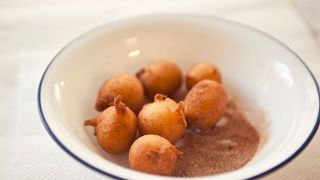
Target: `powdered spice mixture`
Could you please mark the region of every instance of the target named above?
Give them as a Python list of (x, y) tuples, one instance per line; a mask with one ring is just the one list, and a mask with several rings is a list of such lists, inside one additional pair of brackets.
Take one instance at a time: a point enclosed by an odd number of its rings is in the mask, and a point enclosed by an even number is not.
[(234, 103), (230, 102), (226, 113), (222, 120), (211, 130), (205, 133), (201, 133), (190, 130), (187, 131), (183, 139), (177, 144), (178, 147), (184, 154), (179, 158), (177, 166), (173, 176), (191, 177), (198, 176), (203, 176), (217, 174), (241, 168), (243, 166), (252, 159), (258, 149), (259, 143), (259, 135), (255, 128), (251, 126), (244, 116), (239, 112)]

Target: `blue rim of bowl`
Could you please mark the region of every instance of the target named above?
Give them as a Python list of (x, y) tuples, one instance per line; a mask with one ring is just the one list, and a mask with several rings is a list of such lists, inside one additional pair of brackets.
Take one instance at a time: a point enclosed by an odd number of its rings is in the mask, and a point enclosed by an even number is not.
[(109, 24), (119, 23), (129, 21), (140, 19), (148, 17), (173, 16), (180, 16), (183, 18), (187, 18), (183, 16), (186, 16), (200, 18), (207, 18), (209, 19), (223, 21), (227, 23), (242, 27), (251, 31), (257, 33), (270, 39), (277, 43), (292, 53), (300, 62), (306, 69), (312, 78), (317, 89), (319, 106), (317, 120), (313, 128), (308, 137), (302, 145), (291, 155), (287, 159), (275, 166), (266, 171), (254, 176), (246, 178), (249, 179), (253, 179), (260, 178), (277, 170), (282, 167), (288, 163), (296, 157), (305, 149), (312, 139), (316, 133), (320, 123), (320, 93), (319, 86), (316, 79), (314, 75), (310, 69), (302, 59), (290, 48), (281, 41), (266, 33), (262, 31), (245, 24), (231, 20), (216, 16), (210, 15), (201, 14), (193, 13), (161, 13), (159, 14), (153, 14), (141, 15), (129, 18), (119, 20), (101, 25), (88, 31), (83, 33), (71, 41), (58, 52), (53, 58), (47, 66), (41, 78), (38, 88), (37, 96), (38, 108), (39, 114), (43, 124), (51, 137), (64, 151), (76, 160), (82, 164), (104, 175), (117, 179), (125, 179), (118, 176), (111, 174), (100, 169), (94, 166), (83, 160), (72, 152), (56, 137), (54, 133), (51, 129), (47, 122), (42, 109), (41, 100), (41, 95), (42, 85), (47, 72), (57, 57), (70, 45), (74, 42), (88, 34)]

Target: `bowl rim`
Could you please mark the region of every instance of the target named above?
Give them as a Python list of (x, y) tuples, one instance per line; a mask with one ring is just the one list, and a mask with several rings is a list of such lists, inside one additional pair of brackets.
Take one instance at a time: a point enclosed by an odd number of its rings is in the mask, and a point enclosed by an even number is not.
[[(49, 125), (43, 112), (42, 104), (41, 99), (42, 86), (47, 72), (53, 63), (62, 52), (68, 47), (76, 41), (85, 36), (107, 25), (117, 23), (121, 23), (147, 18), (154, 18), (166, 16), (174, 16), (183, 18), (190, 17), (195, 17), (201, 19), (206, 19), (223, 21), (226, 23), (232, 24), (236, 26), (239, 26), (250, 31), (257, 33), (275, 42), (279, 45), (286, 49), (294, 55), (301, 64), (307, 71), (311, 77), (313, 81), (317, 91), (318, 97), (318, 102), (320, 102), (320, 89), (317, 80), (312, 72), (305, 62), (290, 48), (285, 44), (271, 35), (267, 34), (267, 33), (248, 25), (242, 23), (218, 16), (196, 13), (155, 13), (149, 14), (137, 15), (130, 17), (113, 20), (98, 26), (83, 33), (77, 36), (63, 47), (50, 61), (43, 73), (38, 86), (37, 97), (37, 105), (40, 118), (45, 128), (50, 136), (59, 147), (76, 160), (82, 164), (92, 169), (101, 174), (106, 175), (112, 178), (119, 179), (125, 179), (115, 175), (109, 173), (98, 168), (82, 159), (72, 152), (59, 140), (51, 129)], [(253, 179), (260, 178), (277, 170), (287, 164), (301, 153), (307, 146), (309, 144), (316, 133), (319, 127), (320, 121), (320, 107), (319, 105), (317, 119), (312, 130), (302, 145), (292, 154), (286, 159), (280, 163), (261, 173), (247, 178), (248, 179)]]

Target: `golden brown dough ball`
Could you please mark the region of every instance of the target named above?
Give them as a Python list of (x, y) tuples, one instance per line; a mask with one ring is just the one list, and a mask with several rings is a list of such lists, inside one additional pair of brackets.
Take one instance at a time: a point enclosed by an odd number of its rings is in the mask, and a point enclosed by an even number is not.
[(127, 107), (121, 101), (121, 97), (117, 96), (114, 100), (115, 105), (110, 107), (105, 110), (94, 119), (85, 121), (84, 125), (89, 126), (95, 126), (95, 134), (97, 138), (99, 145), (107, 152), (115, 154), (124, 152), (124, 151), (128, 150), (130, 146), (134, 140), (137, 132), (137, 119), (134, 113)]
[(201, 81), (206, 79), (210, 80), (214, 80), (220, 83), (222, 82), (222, 78), (219, 70), (215, 65), (208, 63), (198, 63), (191, 67), (187, 73), (186, 78), (186, 85), (189, 90), (196, 84)]
[(169, 141), (162, 137), (157, 135), (144, 135), (136, 140), (132, 145), (129, 152), (129, 164), (132, 169), (143, 172), (160, 175), (168, 176), (172, 174), (176, 166), (177, 161), (180, 154), (181, 154)]
[(224, 114), (226, 110), (227, 106), (227, 95), (222, 85), (216, 81), (210, 80), (203, 80), (196, 84), (189, 92), (186, 97), (184, 102), (185, 106), (185, 115), (187, 120), (194, 126), (201, 129), (209, 129), (213, 127), (220, 119)]
[(154, 95), (159, 93), (162, 94), (170, 96), (171, 95), (176, 91), (178, 90), (181, 84), (182, 79), (182, 75), (181, 71), (178, 66), (174, 63), (170, 61), (164, 60), (160, 60), (162, 61), (157, 61), (141, 69), (137, 74), (138, 79), (140, 80), (143, 85), (147, 95), (151, 100), (154, 96)]
[(157, 94), (154, 98), (154, 102), (144, 105), (138, 116), (139, 131), (141, 135), (150, 134), (154, 134), (159, 135), (165, 138), (174, 144), (182, 137), (185, 131), (186, 127), (186, 122), (181, 101), (179, 104), (167, 97), (161, 94)]
[(123, 103), (125, 103), (130, 109), (136, 113), (138, 113), (142, 107), (144, 102), (144, 90), (142, 85), (138, 79), (131, 75), (124, 74), (120, 75), (117, 75), (112, 77), (104, 82), (102, 86), (100, 88), (96, 99), (96, 103), (95, 107), (97, 111), (102, 111), (109, 107), (113, 105), (114, 99), (116, 96), (121, 95), (122, 97)]

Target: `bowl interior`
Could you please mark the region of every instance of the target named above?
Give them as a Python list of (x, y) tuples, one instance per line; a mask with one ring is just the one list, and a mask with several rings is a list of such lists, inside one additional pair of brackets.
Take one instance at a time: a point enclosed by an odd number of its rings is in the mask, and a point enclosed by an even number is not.
[(44, 76), (41, 87), (40, 98), (43, 114), (48, 126), (59, 141), (76, 156), (100, 170), (119, 177), (126, 178), (134, 177), (139, 178), (166, 178), (146, 174), (127, 169), (127, 155), (110, 155), (101, 150), (92, 134), (93, 130), (83, 126), (83, 121), (97, 115), (93, 107), (98, 88), (105, 79), (114, 74), (125, 73), (134, 74), (140, 68), (156, 59), (169, 59), (177, 63), (185, 72), (192, 64), (203, 61), (211, 62), (217, 65), (222, 72), (224, 83), (230, 99), (236, 99), (249, 120), (260, 132), (262, 139), (261, 147), (253, 159), (242, 169), (214, 176), (218, 178), (235, 178), (240, 179), (257, 175), (264, 172), (281, 163), (298, 150), (305, 142), (316, 124), (319, 106), (319, 102), (316, 84), (307, 69), (298, 58), (284, 46), (267, 36), (251, 29), (222, 19), (188, 15), (174, 15), (170, 16), (153, 16), (146, 18), (138, 18), (105, 25), (90, 32), (72, 42), (57, 55)]

